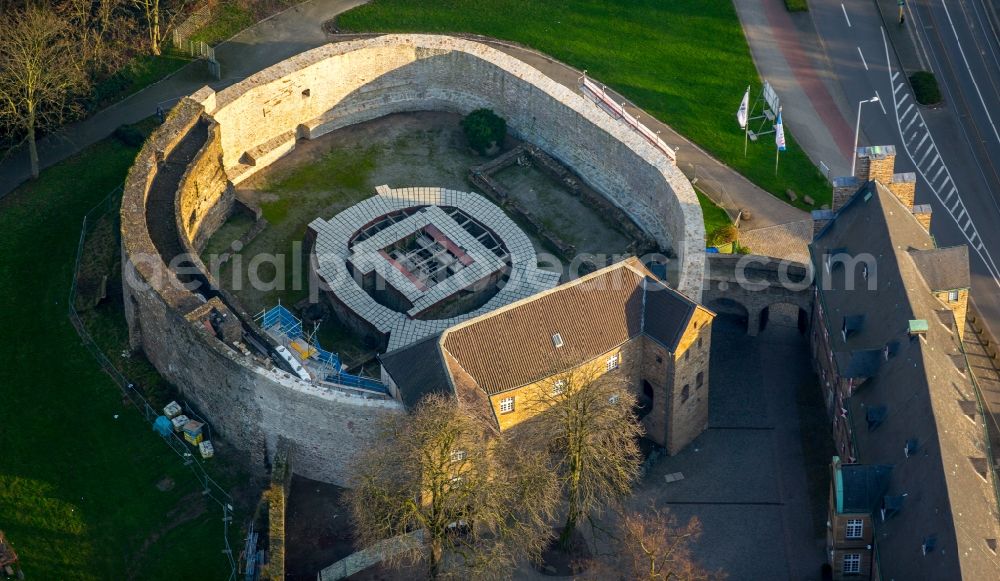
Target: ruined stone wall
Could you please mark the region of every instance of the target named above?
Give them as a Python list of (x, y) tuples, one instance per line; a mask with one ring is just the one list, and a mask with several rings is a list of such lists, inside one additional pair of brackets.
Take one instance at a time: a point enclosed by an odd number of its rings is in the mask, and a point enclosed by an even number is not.
[(348, 479), (347, 467), (357, 451), (372, 444), (378, 436), (379, 419), (402, 409), (395, 400), (369, 399), (309, 384), (228, 347), (196, 322), (189, 322), (185, 316), (202, 305), (202, 301), (176, 283), (176, 277), (166, 268), (156, 251), (146, 227), (145, 206), (147, 192), (156, 174), (158, 160), (163, 160), (191, 126), (197, 122), (203, 107), (185, 98), (142, 148), (127, 178), (122, 205), (123, 292), (130, 337), (135, 347), (141, 347), (158, 371), (178, 387), (184, 396), (209, 419), (215, 432), (240, 451), (251, 466), (262, 471), (267, 458), (273, 458), (280, 438), (288, 445), (289, 460), (302, 476), (346, 486)]
[(426, 35), (387, 35), (323, 46), (288, 59), (216, 94), (204, 89), (199, 101), (221, 126), (223, 162), (230, 179), (236, 184), (294, 146), (295, 138), (314, 138), (335, 129), (397, 112), (425, 110), (443, 110), (465, 113), (480, 107), (490, 108), (506, 119), (512, 133), (537, 146), (565, 164), (627, 214), (665, 248), (672, 248), (681, 262), (679, 291), (698, 301), (704, 268), (704, 229), (700, 208), (690, 183), (662, 152), (578, 94), (515, 58), (480, 43), (451, 37)]
[(227, 219), (232, 209), (235, 198), (233, 189), (228, 185), (228, 179), (222, 165), (222, 152), (219, 125), (212, 122), (208, 129), (208, 138), (206, 143), (189, 166), (183, 178), (175, 204), (177, 212), (178, 231), (184, 233), (194, 250), (200, 251), (211, 236)]

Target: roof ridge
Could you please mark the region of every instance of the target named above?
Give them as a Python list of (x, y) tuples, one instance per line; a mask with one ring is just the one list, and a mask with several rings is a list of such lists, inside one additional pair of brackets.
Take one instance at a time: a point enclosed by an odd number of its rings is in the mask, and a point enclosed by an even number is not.
[[(523, 305), (556, 293), (561, 292), (619, 269), (626, 268), (635, 274), (643, 278), (650, 274), (636, 257), (631, 256), (622, 260), (574, 279), (510, 303), (499, 308), (458, 323), (444, 330), (441, 334), (442, 342), (453, 332), (467, 327), (479, 322), (510, 311)], [(637, 263), (647, 272), (641, 272), (633, 263)]]

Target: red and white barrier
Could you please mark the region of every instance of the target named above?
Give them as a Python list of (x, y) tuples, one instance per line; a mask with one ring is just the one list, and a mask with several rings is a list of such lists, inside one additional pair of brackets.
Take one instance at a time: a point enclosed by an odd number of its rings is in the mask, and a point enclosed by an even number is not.
[(639, 133), (651, 143), (665, 153), (672, 162), (676, 164), (676, 155), (674, 149), (670, 147), (654, 132), (648, 128), (627, 112), (622, 104), (617, 103), (606, 93), (605, 89), (584, 76), (582, 80), (582, 90), (583, 94), (605, 107), (612, 116), (617, 116)]

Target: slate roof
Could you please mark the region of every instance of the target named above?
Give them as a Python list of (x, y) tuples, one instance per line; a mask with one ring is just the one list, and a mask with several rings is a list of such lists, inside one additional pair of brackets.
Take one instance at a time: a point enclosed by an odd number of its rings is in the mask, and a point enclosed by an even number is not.
[[(912, 252), (934, 250), (933, 240), (901, 202), (883, 186), (870, 181), (861, 188), (818, 235), (809, 249), (818, 275), (819, 303), (834, 353), (881, 349), (890, 344), (890, 357), (846, 402), (851, 418), (858, 462), (893, 466), (887, 495), (906, 496), (905, 507), (884, 521), (875, 518), (880, 567), (883, 579), (994, 579), (1000, 577), (1000, 557), (987, 549), (987, 539), (997, 539), (996, 501), (990, 486), (975, 472), (969, 458), (982, 457), (983, 429), (962, 412), (976, 396), (968, 377), (954, 365), (953, 357), (960, 354), (953, 315), (932, 293)], [(833, 267), (827, 275), (824, 256), (837, 247), (850, 256), (869, 255), (871, 266), (866, 280), (862, 268)], [(839, 333), (844, 316), (865, 316), (864, 326), (846, 339)], [(926, 320), (929, 326), (925, 335), (910, 337), (907, 330), (910, 320)], [(884, 418), (869, 430), (867, 409), (885, 407)], [(920, 549), (926, 540), (934, 537), (934, 549), (925, 556)], [(904, 447), (915, 438), (918, 447), (907, 457)], [(968, 269), (968, 262), (950, 267)]]
[(952, 247), (910, 252), (910, 256), (914, 262), (919, 272), (927, 283), (931, 290), (935, 292), (970, 288), (969, 253), (967, 244)]
[(402, 348), (380, 355), (379, 359), (384, 369), (392, 378), (400, 393), (400, 398), (407, 407), (412, 407), (424, 396), (431, 393), (451, 393), (445, 368), (438, 347), (439, 335), (434, 335)]
[(888, 488), (892, 471), (892, 465), (871, 465), (850, 464), (841, 466), (841, 470), (843, 485), (842, 493), (843, 497), (843, 513), (872, 513), (881, 508), (882, 502)]
[[(592, 359), (619, 346), (644, 332), (673, 351), (697, 304), (660, 282), (634, 257), (450, 328), (442, 334), (441, 347), (450, 354), (487, 394), (492, 395), (528, 384), (550, 375), (554, 370), (548, 367), (557, 361), (560, 368), (568, 368)], [(553, 336), (559, 333), (563, 347), (555, 347)]]

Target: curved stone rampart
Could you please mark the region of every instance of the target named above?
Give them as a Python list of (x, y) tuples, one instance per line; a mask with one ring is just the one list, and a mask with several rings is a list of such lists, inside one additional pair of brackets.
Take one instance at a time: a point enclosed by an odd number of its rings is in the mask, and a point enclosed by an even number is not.
[(678, 290), (698, 301), (704, 268), (704, 228), (700, 207), (690, 182), (661, 151), (579, 94), (511, 56), (486, 45), (465, 39), (432, 35), (388, 35), (325, 45), (288, 59), (215, 94), (206, 91), (199, 99), (220, 126), (224, 166), (235, 184), (293, 148), (296, 138), (313, 138), (341, 127), (402, 111), (445, 110), (463, 113), (486, 106), (505, 118), (512, 132), (557, 158), (624, 211), (663, 246), (672, 248), (681, 264)]
[[(250, 459), (251, 464), (260, 467), (276, 451), (279, 439), (287, 442), (295, 471), (307, 477), (344, 485), (348, 482), (347, 467), (356, 451), (373, 443), (379, 435), (379, 418), (403, 409), (395, 400), (371, 399), (313, 385), (282, 371), (263, 366), (260, 361), (230, 348), (197, 321), (189, 321), (186, 315), (204, 304), (197, 296), (182, 287), (174, 274), (164, 265), (146, 227), (146, 200), (161, 161), (166, 159), (203, 112), (202, 106), (185, 98), (173, 111), (161, 128), (146, 142), (127, 178), (121, 210), (123, 254), (126, 258), (123, 279), (125, 308), (133, 347), (141, 346), (156, 369), (179, 388), (185, 397), (209, 418), (214, 429)], [(177, 185), (178, 200), (197, 196), (203, 182), (198, 171), (187, 171)], [(201, 149), (201, 154), (212, 149), (211, 139)]]
[[(204, 307), (205, 298), (247, 320), (233, 299), (221, 291), (205, 291), (203, 297), (184, 289), (160, 256), (147, 225), (147, 197), (152, 188), (175, 187), (174, 209), (179, 248), (189, 252), (198, 250), (230, 211), (232, 186), (293, 149), (297, 139), (312, 138), (341, 127), (402, 111), (443, 110), (465, 113), (480, 107), (490, 107), (506, 119), (512, 132), (561, 160), (663, 245), (673, 249), (681, 263), (678, 290), (699, 301), (705, 265), (704, 232), (700, 208), (690, 183), (662, 152), (578, 94), (503, 52), (469, 40), (429, 35), (388, 35), (322, 46), (286, 60), (216, 94), (208, 87), (181, 101), (143, 147), (127, 179), (121, 210), (125, 306), (132, 345), (142, 347), (155, 367), (209, 418), (217, 432), (259, 465), (275, 452), (279, 439), (288, 442), (291, 463), (307, 477), (346, 485), (346, 467), (354, 453), (375, 440), (379, 418), (402, 410), (398, 402), (328, 389), (300, 380), (224, 343), (189, 314)], [(159, 169), (199, 122), (208, 123), (208, 136), (180, 178)], [(210, 281), (206, 272), (181, 275)], [(205, 267), (195, 255), (191, 258), (196, 271)]]

